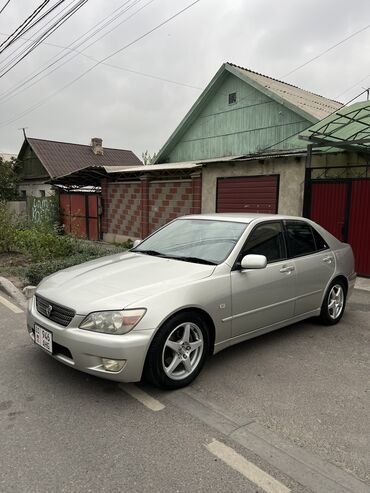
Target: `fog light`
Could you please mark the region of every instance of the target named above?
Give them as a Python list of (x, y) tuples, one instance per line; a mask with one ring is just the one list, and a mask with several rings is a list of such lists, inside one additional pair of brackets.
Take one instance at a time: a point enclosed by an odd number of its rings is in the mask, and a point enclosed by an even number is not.
[(105, 370), (111, 372), (117, 372), (121, 371), (124, 367), (126, 363), (126, 360), (118, 360), (112, 359), (102, 358), (102, 363)]

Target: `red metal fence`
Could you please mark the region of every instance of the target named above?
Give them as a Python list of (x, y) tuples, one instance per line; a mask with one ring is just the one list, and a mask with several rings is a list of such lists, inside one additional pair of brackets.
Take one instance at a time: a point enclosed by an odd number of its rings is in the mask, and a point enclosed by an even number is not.
[(100, 239), (100, 199), (100, 195), (96, 194), (82, 193), (60, 193), (60, 208), (65, 232), (81, 239), (98, 240)]
[(350, 243), (354, 251), (356, 262), (356, 270), (358, 274), (370, 276), (370, 179), (355, 179), (335, 182), (325, 181), (321, 181), (313, 182), (311, 188), (311, 195), (310, 218), (321, 225), (339, 239)]

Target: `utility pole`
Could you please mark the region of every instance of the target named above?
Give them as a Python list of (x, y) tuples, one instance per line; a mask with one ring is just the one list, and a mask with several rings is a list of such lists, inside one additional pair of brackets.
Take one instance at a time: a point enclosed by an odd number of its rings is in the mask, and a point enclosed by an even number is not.
[(28, 129), (28, 127), (20, 127), (22, 128), (18, 128), (18, 130), (22, 130), (23, 132), (24, 137), (26, 140), (26, 129)]
[(370, 95), (370, 88), (367, 88), (363, 87), (365, 93), (366, 90), (367, 97), (367, 101), (369, 101)]

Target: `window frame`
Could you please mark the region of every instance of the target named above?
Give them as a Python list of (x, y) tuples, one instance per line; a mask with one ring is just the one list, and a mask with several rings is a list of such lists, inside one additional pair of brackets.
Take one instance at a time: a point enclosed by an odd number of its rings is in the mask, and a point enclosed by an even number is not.
[(272, 261), (267, 261), (267, 265), (273, 264), (279, 262), (285, 261), (289, 258), (288, 255), (288, 250), (286, 240), (285, 229), (284, 222), (279, 219), (270, 219), (272, 220), (262, 221), (255, 225), (249, 233), (241, 248), (233, 265), (232, 270), (241, 270), (241, 260), (246, 255), (242, 255), (243, 250), (247, 243), (250, 237), (253, 233), (258, 227), (270, 224), (276, 224), (276, 223), (280, 224), (282, 232), (283, 248), (283, 258)]

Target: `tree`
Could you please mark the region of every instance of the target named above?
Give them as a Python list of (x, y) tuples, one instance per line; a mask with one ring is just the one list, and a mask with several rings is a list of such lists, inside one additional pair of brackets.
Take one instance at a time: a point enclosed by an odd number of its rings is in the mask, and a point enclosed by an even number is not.
[(157, 155), (155, 152), (152, 156), (150, 155), (148, 150), (146, 150), (146, 151), (142, 153), (142, 160), (144, 165), (146, 165), (153, 164), (157, 156)]
[(4, 161), (0, 156), (0, 201), (4, 201), (13, 200), (18, 197), (18, 184), (20, 179), (19, 174), (19, 164), (17, 160), (13, 158), (9, 161)]

